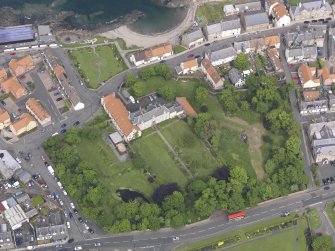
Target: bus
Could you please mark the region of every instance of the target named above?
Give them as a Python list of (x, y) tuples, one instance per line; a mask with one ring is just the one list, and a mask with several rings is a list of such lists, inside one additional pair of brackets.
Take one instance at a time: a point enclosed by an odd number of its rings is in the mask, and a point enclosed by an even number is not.
[(228, 215), (228, 219), (229, 221), (242, 219), (245, 218), (246, 215), (244, 211), (240, 211), (233, 214), (230, 214)]

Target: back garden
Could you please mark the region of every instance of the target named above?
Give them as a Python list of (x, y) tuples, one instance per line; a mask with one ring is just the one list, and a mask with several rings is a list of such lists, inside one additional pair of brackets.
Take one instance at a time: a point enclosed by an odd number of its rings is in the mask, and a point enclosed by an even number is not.
[[(44, 143), (44, 147), (55, 166), (56, 172), (68, 192), (79, 205), (83, 214), (94, 220), (105, 229), (112, 232), (125, 232), (135, 230), (158, 229), (162, 227), (177, 227), (206, 218), (216, 209), (226, 210), (232, 212), (251, 206), (255, 206), (258, 202), (290, 193), (305, 188), (307, 181), (304, 173), (299, 146), (299, 127), (293, 120), (288, 99), (289, 86), (277, 86), (277, 80), (267, 76), (249, 76), (246, 92), (235, 92), (233, 88), (228, 86), (223, 92), (215, 96), (209, 93), (206, 83), (201, 80), (192, 79), (175, 81), (165, 64), (142, 69), (139, 77), (131, 76), (126, 77), (125, 83), (134, 96), (146, 95), (155, 91), (172, 102), (177, 96), (185, 96), (198, 113), (197, 119), (171, 120), (158, 125), (158, 129), (173, 148), (174, 152), (170, 151), (157, 131), (148, 128), (140, 138), (130, 142), (132, 159), (120, 164), (105, 141), (108, 134), (114, 131), (105, 114), (101, 111), (82, 129), (71, 129), (63, 138), (59, 136), (53, 137)], [(116, 191), (121, 188), (125, 188), (142, 193), (148, 202), (141, 199), (123, 203)], [(182, 165), (187, 167), (190, 173), (185, 172)], [(241, 135), (247, 135), (247, 141), (242, 139)]]

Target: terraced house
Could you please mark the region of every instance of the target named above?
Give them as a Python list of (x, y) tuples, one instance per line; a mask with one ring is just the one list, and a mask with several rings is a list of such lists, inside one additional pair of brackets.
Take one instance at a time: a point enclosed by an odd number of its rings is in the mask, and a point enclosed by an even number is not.
[(28, 111), (32, 114), (39, 123), (43, 126), (49, 125), (51, 122), (51, 117), (47, 111), (43, 108), (39, 101), (34, 98), (29, 98), (27, 102), (26, 103), (26, 107)]
[(173, 55), (173, 50), (172, 45), (168, 44), (164, 44), (162, 45), (154, 46), (154, 47), (135, 53), (130, 56), (130, 61), (135, 64), (134, 65), (138, 66), (143, 64), (147, 64), (156, 61), (158, 61)]
[(27, 56), (22, 58), (18, 60), (17, 59), (13, 59), (9, 62), (9, 66), (8, 64), (11, 73), (15, 76), (19, 76), (24, 74), (34, 69), (35, 68), (33, 60), (31, 56), (29, 55)]
[(317, 0), (319, 1), (305, 2), (301, 2), (296, 6), (292, 6), (290, 9), (290, 13), (292, 20), (298, 21), (310, 19), (324, 19), (330, 17), (332, 17), (333, 13), (332, 7), (330, 5), (326, 0)]

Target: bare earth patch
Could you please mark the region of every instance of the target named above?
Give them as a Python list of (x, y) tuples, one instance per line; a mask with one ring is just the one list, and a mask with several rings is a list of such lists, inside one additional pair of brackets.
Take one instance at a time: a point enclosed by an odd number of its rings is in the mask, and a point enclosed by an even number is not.
[(261, 150), (262, 142), (262, 135), (266, 132), (262, 124), (258, 123), (250, 125), (245, 121), (237, 117), (230, 117), (224, 116), (224, 119), (222, 123), (222, 126), (242, 133), (246, 133), (248, 137), (248, 142), (250, 157), (250, 159), (258, 180), (262, 180), (264, 178), (263, 159)]

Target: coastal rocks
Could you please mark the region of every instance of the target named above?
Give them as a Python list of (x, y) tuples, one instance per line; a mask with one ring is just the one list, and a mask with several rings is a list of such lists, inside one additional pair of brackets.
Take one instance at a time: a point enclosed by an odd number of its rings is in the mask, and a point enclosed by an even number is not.
[(172, 8), (176, 8), (188, 6), (193, 0), (158, 0), (159, 4), (160, 4), (167, 7)]

